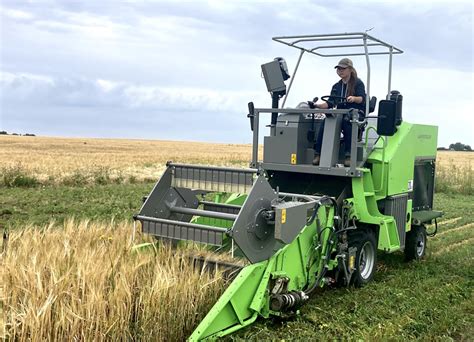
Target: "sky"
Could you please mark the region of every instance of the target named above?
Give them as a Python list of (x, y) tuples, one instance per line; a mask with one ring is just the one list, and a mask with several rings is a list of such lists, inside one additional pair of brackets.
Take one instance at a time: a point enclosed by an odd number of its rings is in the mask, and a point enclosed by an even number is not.
[[(403, 118), (408, 122), (439, 126), (438, 147), (460, 142), (474, 146), (473, 59), (473, 6), (471, 1), (299, 1), (126, 1), (0, 1), (0, 131), (47, 136), (119, 138), (200, 141), (234, 143), (251, 143), (252, 135), (247, 117), (247, 103), (253, 101), (258, 108), (271, 107), (271, 99), (261, 75), (261, 65), (279, 57), (285, 57), (292, 77), (300, 51), (273, 41), (271, 37), (369, 31), (370, 35), (401, 49), (404, 53), (393, 57), (392, 87), (403, 94)], [(285, 106), (291, 108), (316, 96), (327, 95), (338, 78), (334, 70), (339, 57), (323, 58), (308, 54), (303, 57)], [(370, 95), (384, 100), (388, 89), (388, 57), (374, 55), (370, 60)], [(366, 57), (353, 57), (354, 64), (360, 78), (367, 84)], [(269, 123), (269, 117), (264, 117), (262, 127)]]

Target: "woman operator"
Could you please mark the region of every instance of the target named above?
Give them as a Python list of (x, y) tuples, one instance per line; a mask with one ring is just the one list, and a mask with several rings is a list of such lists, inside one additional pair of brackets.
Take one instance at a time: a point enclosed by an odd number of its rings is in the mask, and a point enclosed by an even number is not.
[[(364, 83), (357, 77), (357, 72), (353, 66), (353, 62), (348, 58), (342, 58), (335, 67), (338, 75), (341, 79), (337, 83), (333, 85), (331, 92), (331, 96), (337, 96), (346, 100), (344, 102), (337, 104), (337, 109), (348, 109), (353, 108), (359, 110), (361, 118), (365, 117), (365, 106), (366, 96)], [(345, 155), (344, 166), (350, 166), (350, 157), (351, 141), (352, 125), (348, 116), (344, 115), (342, 122), (342, 130), (344, 138), (344, 147)], [(319, 165), (324, 127), (322, 123), (315, 146), (315, 156), (313, 160), (313, 165)], [(314, 103), (315, 108), (326, 109), (331, 108), (335, 105), (331, 102), (324, 102), (320, 103)]]

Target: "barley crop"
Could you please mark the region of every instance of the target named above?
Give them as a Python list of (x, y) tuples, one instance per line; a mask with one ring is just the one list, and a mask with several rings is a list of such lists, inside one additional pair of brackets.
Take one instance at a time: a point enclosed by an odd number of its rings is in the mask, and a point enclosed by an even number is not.
[[(220, 273), (210, 274), (193, 269), (188, 261), (186, 249), (176, 250), (163, 246), (145, 252), (135, 253), (130, 250), (131, 224), (98, 224), (85, 221), (78, 223), (70, 220), (61, 227), (51, 224), (44, 228), (28, 227), (12, 231), (6, 248), (1, 256), (2, 282), (2, 304), (6, 338), (19, 341), (66, 340), (98, 341), (107, 340), (137, 340), (176, 341), (183, 340), (190, 334), (224, 290), (224, 281)], [(146, 241), (146, 237), (139, 235), (135, 243)]]

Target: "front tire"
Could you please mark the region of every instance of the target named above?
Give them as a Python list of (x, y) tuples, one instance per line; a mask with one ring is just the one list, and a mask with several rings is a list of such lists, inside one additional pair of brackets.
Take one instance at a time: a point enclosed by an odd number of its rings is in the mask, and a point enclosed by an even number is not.
[(355, 263), (355, 271), (354, 269), (351, 279), (351, 283), (358, 288), (364, 286), (372, 280), (374, 276), (376, 268), (377, 254), (376, 243), (374, 234), (370, 231), (364, 231), (356, 232), (350, 236), (350, 246), (357, 247)]
[(412, 225), (411, 231), (408, 232), (406, 236), (405, 253), (405, 260), (408, 261), (414, 260), (418, 260), (422, 259), (425, 255), (426, 251), (427, 238), (426, 229), (424, 225), (418, 226)]

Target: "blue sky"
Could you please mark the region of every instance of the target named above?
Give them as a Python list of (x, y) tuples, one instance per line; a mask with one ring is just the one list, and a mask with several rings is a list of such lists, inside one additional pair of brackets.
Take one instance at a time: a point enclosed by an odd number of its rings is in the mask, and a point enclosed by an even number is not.
[[(404, 95), (404, 119), (410, 122), (439, 125), (439, 146), (445, 146), (458, 141), (474, 146), (473, 83), (473, 6), (470, 1), (337, 1), (155, 1), (151, 2), (97, 1), (13, 1), (1, 0), (0, 5), (0, 130), (51, 136), (163, 139), (243, 143), (252, 142), (246, 114), (248, 101), (254, 101), (257, 107), (266, 107), (272, 104), (261, 75), (260, 66), (278, 56), (286, 57), (291, 75), (297, 61), (298, 51), (272, 41), (272, 36), (365, 31), (371, 28), (370, 34), (404, 50), (404, 54), (394, 56), (392, 86)], [(337, 78), (333, 68), (338, 60), (305, 56), (285, 106), (293, 107), (302, 101), (327, 94)], [(384, 99), (387, 89), (387, 58), (375, 57), (371, 59), (371, 94)], [(364, 58), (354, 58), (354, 63), (364, 83), (366, 71)]]

